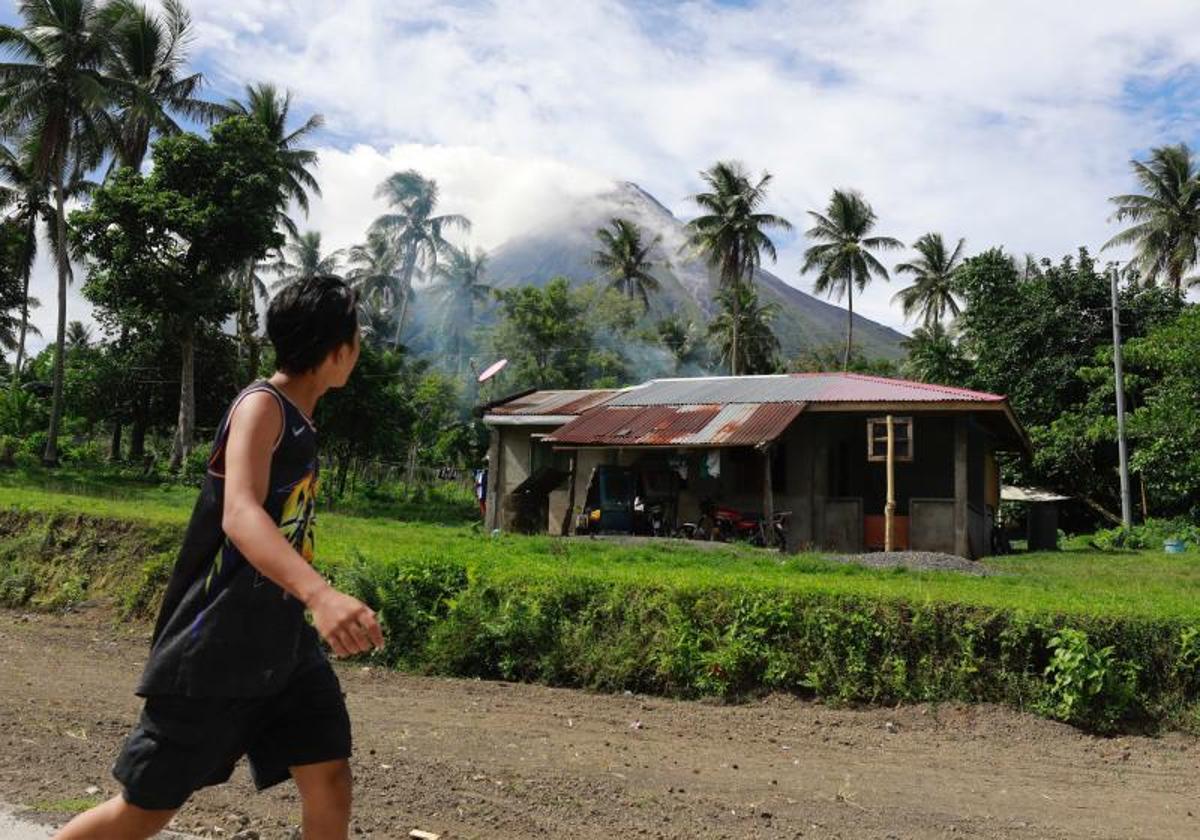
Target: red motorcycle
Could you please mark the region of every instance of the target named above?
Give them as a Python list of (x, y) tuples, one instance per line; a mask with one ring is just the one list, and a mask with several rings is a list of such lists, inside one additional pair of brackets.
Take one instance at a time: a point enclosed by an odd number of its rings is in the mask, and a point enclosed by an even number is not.
[(701, 502), (701, 515), (695, 525), (690, 528), (690, 537), (695, 539), (723, 541), (744, 540), (752, 541), (759, 532), (761, 516), (751, 513), (746, 513), (720, 505), (711, 499), (706, 499)]
[[(753, 545), (764, 546), (768, 544), (768, 527), (763, 515), (752, 512), (746, 512), (716, 504), (712, 499), (704, 499), (701, 504), (701, 515), (696, 523), (683, 523), (677, 535), (689, 539), (729, 542), (737, 540), (745, 541)], [(787, 522), (791, 511), (781, 511), (774, 515), (770, 524), (774, 545), (782, 551), (786, 551), (787, 535)]]

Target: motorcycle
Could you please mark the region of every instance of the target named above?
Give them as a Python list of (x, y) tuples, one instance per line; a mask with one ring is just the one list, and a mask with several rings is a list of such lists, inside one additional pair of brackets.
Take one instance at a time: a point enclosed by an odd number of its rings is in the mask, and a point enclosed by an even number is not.
[[(772, 543), (782, 551), (787, 549), (787, 523), (792, 511), (777, 511), (771, 518), (769, 526), (761, 514), (741, 511), (716, 504), (712, 499), (705, 499), (701, 504), (701, 515), (696, 523), (683, 523), (676, 535), (688, 539), (729, 542), (741, 540), (763, 548)], [(772, 536), (769, 542), (768, 533)]]

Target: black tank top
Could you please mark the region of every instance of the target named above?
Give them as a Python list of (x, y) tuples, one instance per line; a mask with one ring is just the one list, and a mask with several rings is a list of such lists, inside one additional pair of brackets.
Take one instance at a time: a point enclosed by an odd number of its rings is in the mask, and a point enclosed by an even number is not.
[(303, 605), (257, 571), (223, 533), (224, 464), (230, 417), (240, 401), (253, 392), (271, 393), (281, 408), (284, 424), (272, 456), (265, 510), (295, 548), (310, 563), (313, 557), (315, 504), (319, 475), (315, 427), (310, 419), (270, 382), (262, 381), (250, 385), (234, 400), (218, 427), (206, 475), (169, 582), (152, 639), (151, 653), (136, 692), (143, 696), (169, 694), (199, 697), (258, 697), (280, 692), (297, 669), (325, 659), (316, 633), (307, 622)]

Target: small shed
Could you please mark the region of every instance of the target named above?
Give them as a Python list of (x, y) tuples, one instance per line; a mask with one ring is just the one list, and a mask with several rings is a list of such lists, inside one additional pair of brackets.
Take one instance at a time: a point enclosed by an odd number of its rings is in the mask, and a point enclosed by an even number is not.
[(1027, 507), (1026, 527), (1027, 545), (1029, 551), (1052, 551), (1058, 549), (1058, 504), (1071, 498), (1040, 488), (1029, 488), (1010, 485), (1001, 485), (1001, 501), (1019, 503)]

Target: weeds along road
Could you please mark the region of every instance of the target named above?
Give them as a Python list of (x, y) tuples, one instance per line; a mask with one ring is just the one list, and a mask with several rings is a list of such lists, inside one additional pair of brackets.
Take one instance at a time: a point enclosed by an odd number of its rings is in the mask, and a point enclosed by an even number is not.
[[(783, 696), (732, 706), (485, 682), (405, 676), (350, 664), (339, 667), (355, 727), (356, 836), (403, 838), (415, 827), (449, 838), (854, 838), (1200, 838), (1200, 740), (1179, 734), (1099, 740), (1047, 721), (991, 706), (913, 706), (896, 709), (837, 710)], [(63, 616), (0, 612), (0, 800), (30, 809), (46, 822), (61, 821), (69, 810), (116, 791), (108, 769), (140, 706), (131, 692), (145, 653), (147, 627), (119, 626), (101, 609)], [(256, 796), (243, 766), (230, 785), (199, 794), (176, 820), (176, 830), (202, 835), (290, 837), (299, 819), (299, 802), (290, 784)]]

